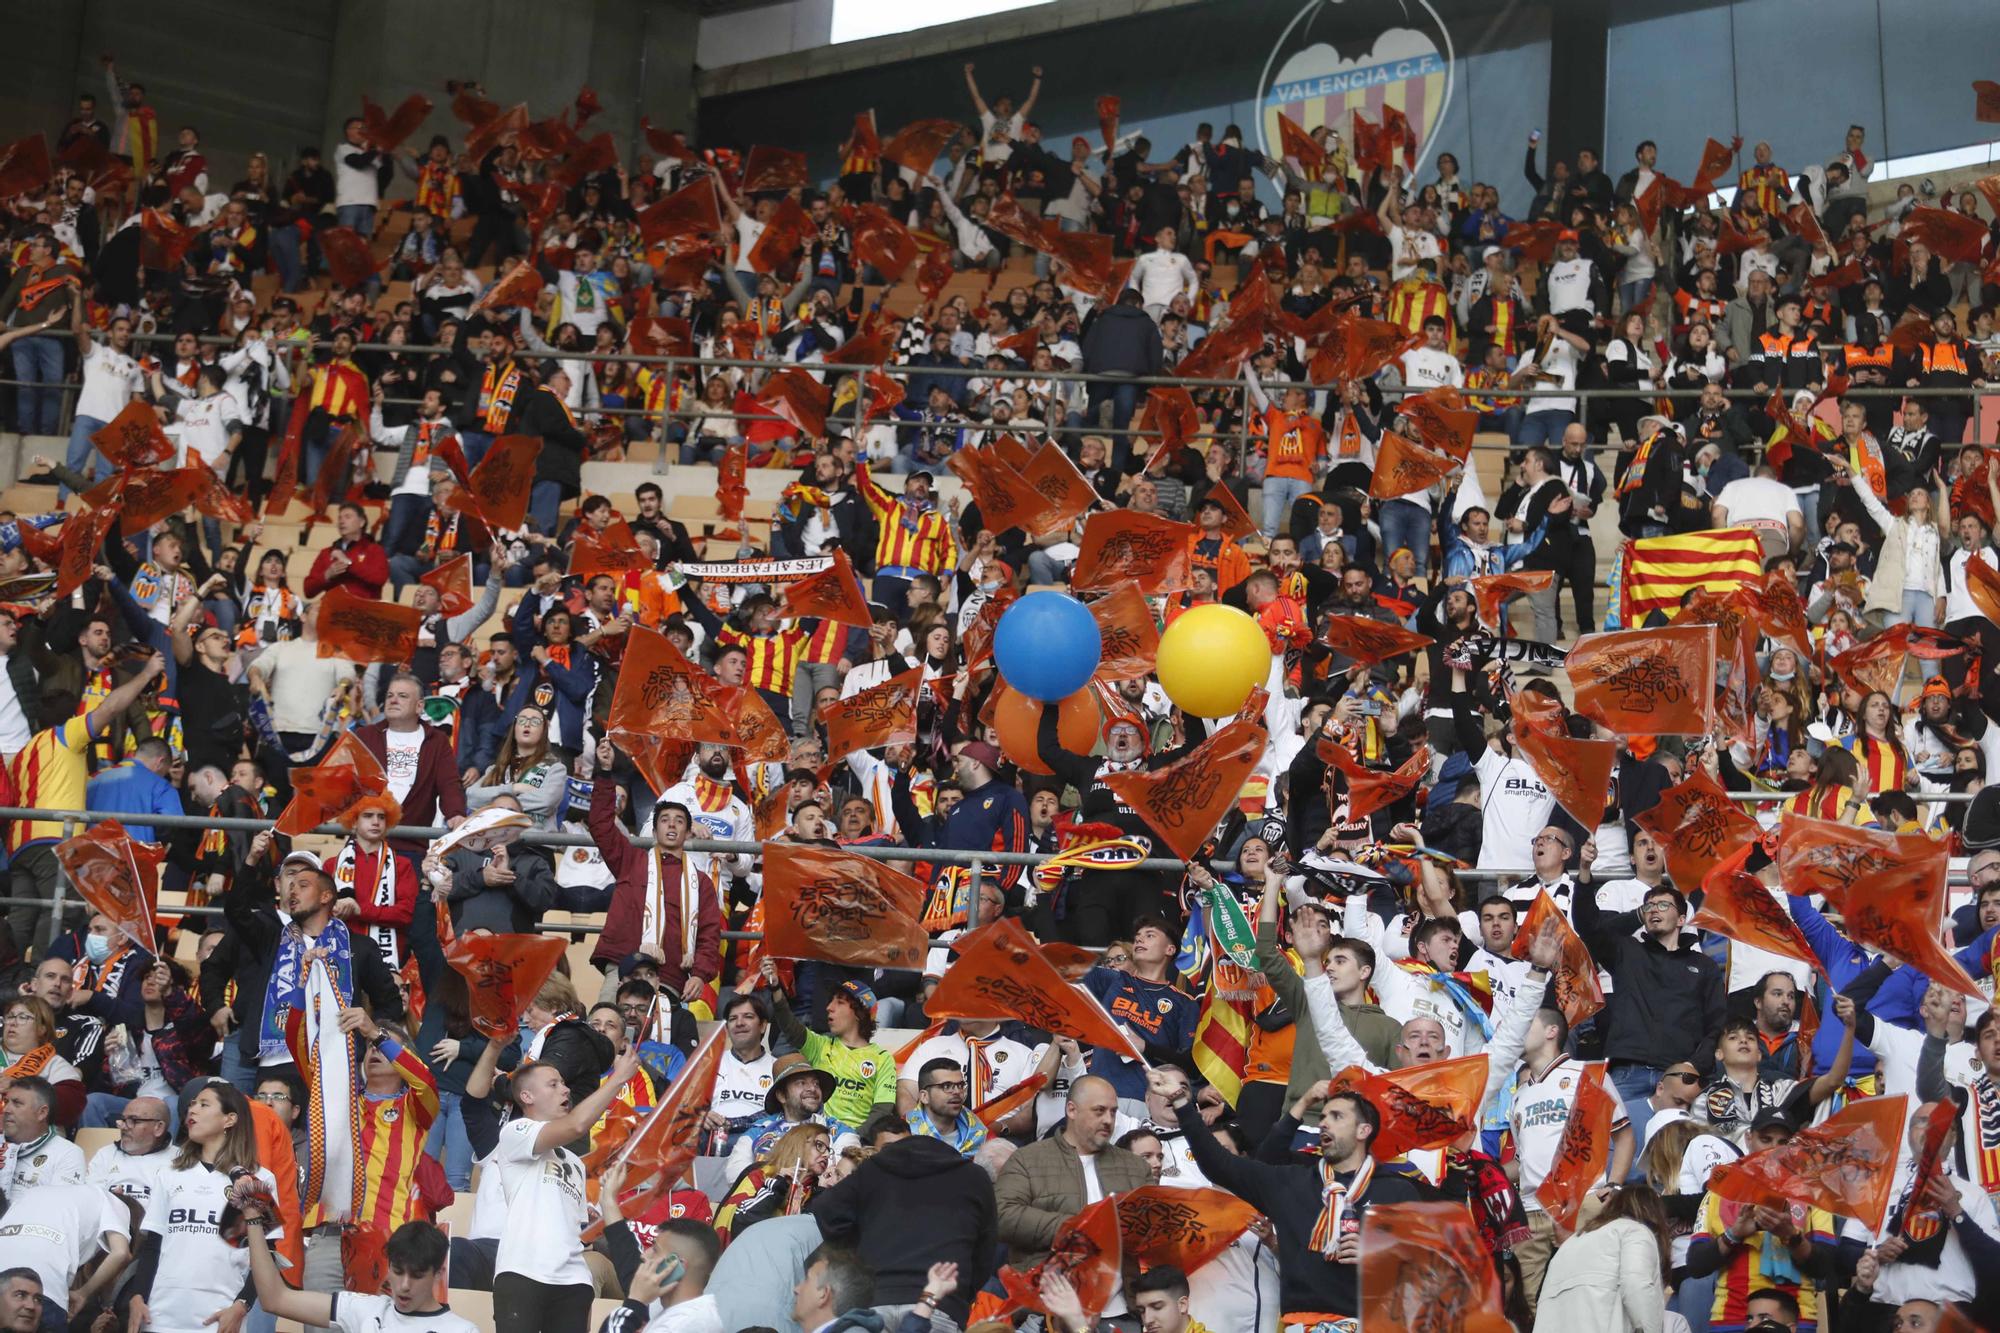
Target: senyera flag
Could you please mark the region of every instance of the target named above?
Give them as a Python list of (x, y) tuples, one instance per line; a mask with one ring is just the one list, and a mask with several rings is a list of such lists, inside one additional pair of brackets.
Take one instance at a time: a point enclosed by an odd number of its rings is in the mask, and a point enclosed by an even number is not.
[(774, 842), (766, 849), (763, 900), (765, 909), (763, 952), (773, 958), (813, 959), (845, 965), (916, 969), (922, 968), (930, 943), (921, 919), (926, 891), (922, 883), (884, 863), (843, 850)]
[(1745, 528), (1728, 528), (1633, 540), (1625, 543), (1620, 588), (1620, 624), (1639, 625), (1654, 611), (1674, 612), (1686, 592), (1699, 587), (1726, 594), (1744, 582), (1761, 584), (1763, 577), (1761, 541), (1755, 531)]
[(1752, 1154), (1711, 1172), (1707, 1189), (1720, 1198), (1743, 1204), (1786, 1207), (1795, 1202), (1861, 1221), (1872, 1231), (1880, 1231), (1888, 1207), (1911, 1098), (1907, 1094), (1857, 1099), (1818, 1126), (1797, 1133), (1787, 1143)]
[(473, 1026), (488, 1038), (503, 1038), (516, 1031), (520, 1018), (554, 970), (568, 946), (562, 936), (533, 934), (459, 934), (444, 951), (447, 963), (465, 978)]
[(1477, 1223), (1466, 1203), (1455, 1201), (1378, 1204), (1367, 1209), (1362, 1225), (1359, 1262), (1363, 1328), (1421, 1330), (1427, 1333), (1477, 1333), (1507, 1329), (1498, 1275)]
[(105, 820), (57, 844), (55, 854), (73, 886), (94, 911), (104, 914), (138, 947), (149, 952), (157, 948), (152, 914), (158, 899), (158, 872), (166, 848), (134, 841), (118, 820)]
[(1031, 1026), (1144, 1059), (1140, 1045), (1118, 1026), (1093, 995), (1066, 982), (1018, 920), (1003, 918), (958, 937), (951, 946), (958, 955), (925, 1008), (931, 1018), (1019, 1018)]

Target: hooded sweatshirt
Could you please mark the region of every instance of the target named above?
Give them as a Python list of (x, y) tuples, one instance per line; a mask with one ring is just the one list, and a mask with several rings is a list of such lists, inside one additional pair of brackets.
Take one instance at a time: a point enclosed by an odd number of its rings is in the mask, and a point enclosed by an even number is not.
[(875, 1300), (877, 1305), (906, 1305), (919, 1300), (930, 1265), (954, 1261), (960, 1269), (958, 1290), (941, 1303), (941, 1311), (963, 1325), (969, 1314), (971, 1300), (994, 1272), (997, 1246), (997, 1213), (992, 1183), (985, 1170), (939, 1139), (909, 1137), (892, 1142), (808, 1206), (826, 1241), (850, 1246), (876, 1275)]

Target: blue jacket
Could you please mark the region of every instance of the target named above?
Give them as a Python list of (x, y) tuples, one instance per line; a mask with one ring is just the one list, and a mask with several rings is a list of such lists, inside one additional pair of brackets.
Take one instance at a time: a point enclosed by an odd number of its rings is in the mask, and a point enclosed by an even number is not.
[(86, 802), (89, 809), (120, 814), (128, 834), (137, 840), (153, 844), (159, 841), (153, 826), (135, 822), (128, 816), (161, 815), (179, 816), (185, 813), (179, 794), (168, 780), (134, 761), (127, 761), (98, 772), (87, 781)]
[(536, 608), (537, 597), (525, 597), (518, 608), (511, 636), (524, 663), (519, 680), (504, 708), (505, 718), (512, 718), (523, 706), (536, 701), (536, 686), (545, 679), (552, 688), (550, 706), (554, 707), (563, 745), (580, 749), (589, 718), (585, 708), (597, 683), (597, 658), (593, 652), (571, 642), (572, 665), (564, 667), (553, 661), (546, 664), (533, 664), (533, 649), (543, 644), (539, 627), (539, 613), (550, 608)]
[[(996, 779), (966, 795), (948, 815), (930, 845), (940, 850), (1028, 852), (1029, 814), (1027, 804), (1019, 788)], [(985, 873), (993, 876), (1003, 889), (1014, 888), (1024, 867), (1014, 864), (986, 868)]]

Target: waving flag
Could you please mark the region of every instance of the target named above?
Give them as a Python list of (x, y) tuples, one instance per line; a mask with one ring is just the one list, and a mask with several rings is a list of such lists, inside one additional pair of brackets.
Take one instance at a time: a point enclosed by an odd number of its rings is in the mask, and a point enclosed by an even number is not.
[(1619, 623), (1636, 627), (1655, 611), (1674, 612), (1686, 591), (1701, 587), (1725, 594), (1745, 581), (1761, 584), (1763, 578), (1761, 541), (1751, 529), (1734, 528), (1709, 530), (1629, 541), (1625, 545)]
[(1797, 1202), (1862, 1221), (1871, 1231), (1880, 1231), (1889, 1204), (1910, 1101), (1908, 1094), (1858, 1099), (1816, 1127), (1799, 1132), (1785, 1144), (1755, 1153), (1713, 1170), (1707, 1188), (1718, 1197), (1749, 1205), (1785, 1206)]
[(1605, 1091), (1606, 1064), (1593, 1061), (1583, 1069), (1553, 1166), (1537, 1190), (1537, 1196), (1562, 1235), (1573, 1231), (1586, 1195), (1605, 1177), (1618, 1105), (1614, 1095)]
[(1035, 1027), (1143, 1060), (1145, 1054), (1135, 1040), (1118, 1027), (1094, 996), (1066, 981), (1017, 919), (1003, 918), (957, 938), (951, 947), (958, 955), (926, 1006), (928, 1016), (984, 1019), (1015, 1017)]

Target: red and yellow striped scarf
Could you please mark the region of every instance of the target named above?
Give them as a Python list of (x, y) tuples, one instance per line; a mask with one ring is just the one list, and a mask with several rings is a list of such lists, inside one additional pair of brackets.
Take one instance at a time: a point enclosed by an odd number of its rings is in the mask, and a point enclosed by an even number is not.
[(725, 809), (734, 795), (733, 788), (727, 784), (709, 779), (705, 774), (697, 773), (693, 781), (696, 802), (700, 809), (707, 813), (717, 813)]
[(1319, 1164), (1323, 1195), (1322, 1211), (1315, 1223), (1310, 1238), (1311, 1247), (1330, 1261), (1337, 1253), (1344, 1216), (1354, 1204), (1362, 1202), (1371, 1181), (1375, 1161), (1370, 1157), (1365, 1159), (1348, 1184), (1338, 1181), (1333, 1164), (1323, 1159)]

